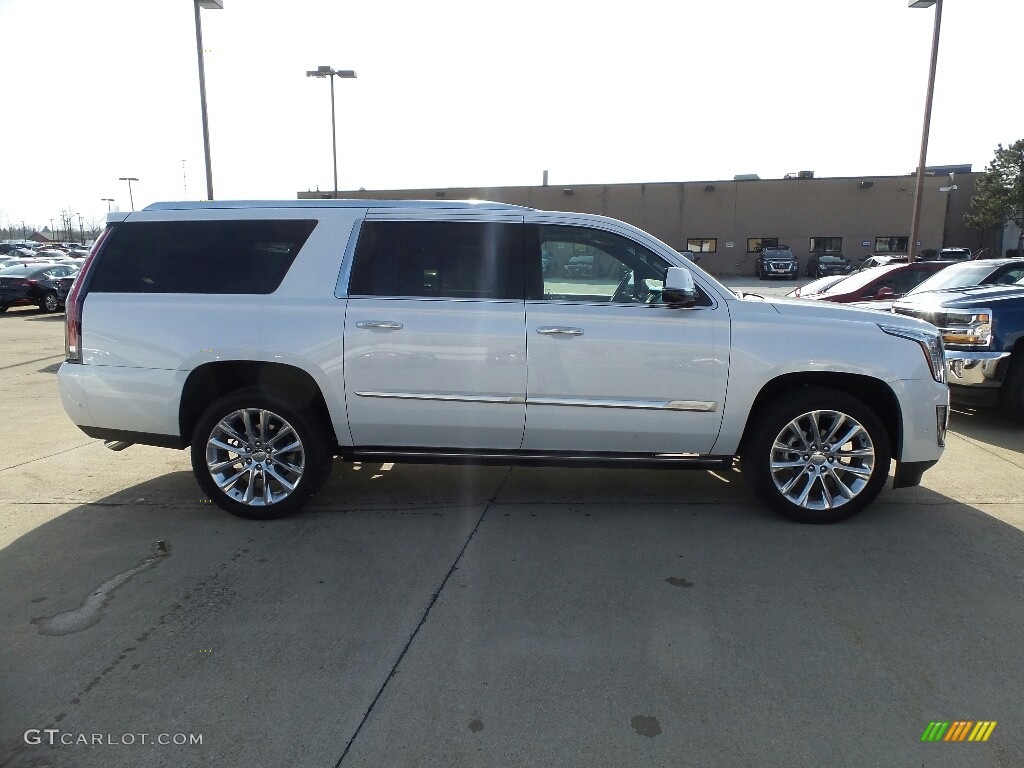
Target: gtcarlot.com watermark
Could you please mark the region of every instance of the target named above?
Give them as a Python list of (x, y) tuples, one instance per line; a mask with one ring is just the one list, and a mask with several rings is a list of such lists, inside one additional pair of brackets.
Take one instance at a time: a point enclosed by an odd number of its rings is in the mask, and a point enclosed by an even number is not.
[(124, 746), (147, 745), (172, 746), (199, 746), (203, 744), (203, 734), (183, 733), (81, 733), (65, 732), (58, 729), (27, 729), (23, 735), (25, 744), (34, 746), (38, 745), (59, 746)]

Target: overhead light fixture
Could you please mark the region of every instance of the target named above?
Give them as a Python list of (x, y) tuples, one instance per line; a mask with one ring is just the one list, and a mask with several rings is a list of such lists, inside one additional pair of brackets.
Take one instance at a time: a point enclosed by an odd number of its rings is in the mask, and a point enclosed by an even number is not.
[(937, 0), (910, 0), (908, 7), (911, 8), (927, 8), (933, 6)]

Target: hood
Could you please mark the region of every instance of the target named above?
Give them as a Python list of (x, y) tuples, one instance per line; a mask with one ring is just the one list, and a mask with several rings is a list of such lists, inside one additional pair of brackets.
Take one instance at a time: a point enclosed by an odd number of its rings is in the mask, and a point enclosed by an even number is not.
[(895, 307), (917, 307), (956, 308), (977, 306), (981, 304), (989, 305), (994, 302), (1024, 300), (1024, 286), (1015, 285), (1003, 286), (983, 285), (924, 292), (903, 297), (895, 303)]
[[(934, 327), (929, 323), (913, 318), (859, 305), (799, 299), (773, 299), (767, 301), (784, 317), (800, 321), (801, 326), (812, 327), (816, 323), (825, 324), (832, 321), (840, 321), (844, 323), (860, 322), (878, 325), (913, 328), (921, 328), (934, 331)], [(880, 303), (874, 301), (872, 305)]]

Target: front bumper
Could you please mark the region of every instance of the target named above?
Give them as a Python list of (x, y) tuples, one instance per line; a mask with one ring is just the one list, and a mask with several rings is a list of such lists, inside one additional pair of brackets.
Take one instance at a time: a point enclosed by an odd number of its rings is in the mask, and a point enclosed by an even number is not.
[(1011, 352), (980, 352), (953, 350), (946, 349), (945, 356), (948, 383), (954, 387), (973, 387), (998, 389), (1001, 384), (1000, 363), (1010, 357)]

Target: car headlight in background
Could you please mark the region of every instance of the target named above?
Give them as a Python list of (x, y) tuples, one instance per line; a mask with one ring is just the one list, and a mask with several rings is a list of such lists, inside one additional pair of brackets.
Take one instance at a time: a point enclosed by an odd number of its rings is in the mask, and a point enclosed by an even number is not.
[(938, 332), (922, 329), (887, 326), (879, 324), (879, 328), (887, 334), (917, 342), (920, 346), (928, 363), (933, 379), (940, 383), (946, 383), (943, 338)]
[(992, 318), (993, 314), (991, 309), (971, 309), (964, 311), (951, 311), (946, 314), (946, 321), (941, 331), (946, 344), (976, 347), (988, 347), (992, 339)]

